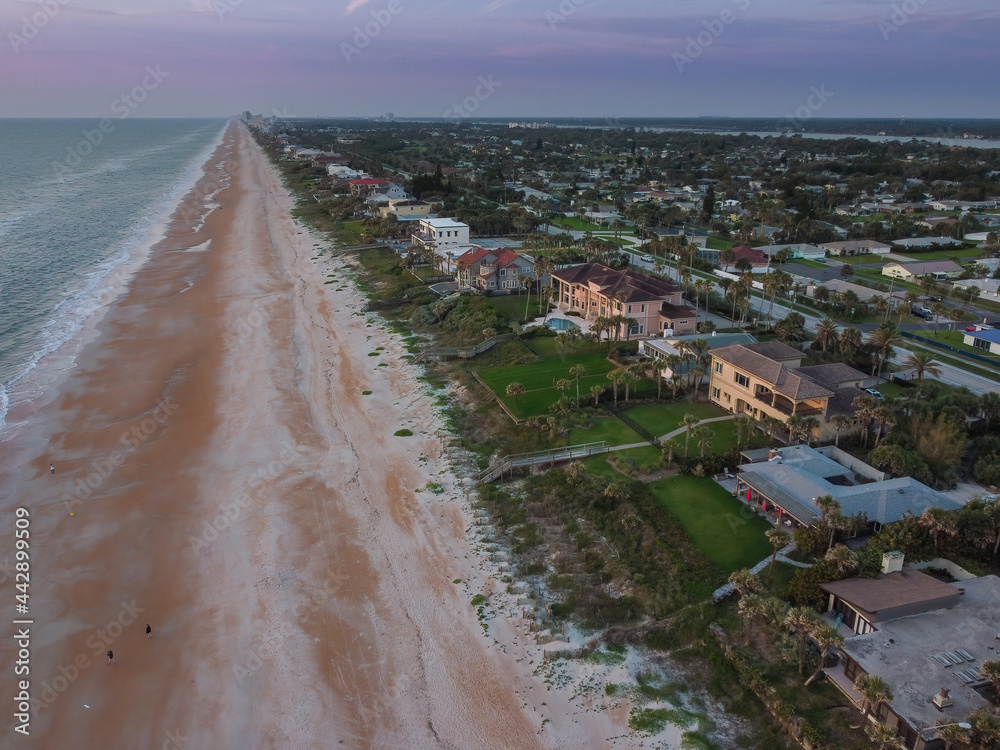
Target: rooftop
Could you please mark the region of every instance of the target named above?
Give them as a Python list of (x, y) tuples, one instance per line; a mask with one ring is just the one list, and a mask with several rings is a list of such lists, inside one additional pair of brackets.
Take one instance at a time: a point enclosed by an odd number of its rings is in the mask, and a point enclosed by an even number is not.
[[(958, 671), (978, 667), (983, 661), (1000, 659), (1000, 580), (995, 576), (987, 576), (955, 584), (964, 594), (955, 607), (878, 623), (878, 631), (846, 639), (844, 649), (867, 673), (878, 675), (889, 684), (895, 696), (890, 706), (916, 728), (922, 729), (942, 720), (946, 716), (964, 717), (976, 709), (988, 705), (986, 699), (959, 677)], [(962, 665), (944, 665), (935, 655), (962, 649), (973, 658)], [(942, 687), (948, 689), (954, 705), (943, 710), (938, 709), (931, 699)]]
[(995, 329), (991, 330), (982, 330), (974, 332), (967, 332), (965, 335), (975, 339), (984, 340), (993, 343), (1000, 343), (1000, 329)]
[(863, 612), (875, 616), (881, 611), (912, 605), (935, 602), (953, 597), (958, 593), (955, 587), (919, 571), (910, 568), (873, 578), (857, 577), (821, 584), (820, 588), (842, 599)]
[[(952, 510), (961, 507), (961, 503), (909, 477), (859, 484), (854, 480), (854, 472), (811, 447), (800, 445), (781, 448), (778, 456), (773, 460), (741, 466), (741, 478), (754, 488), (783, 505), (782, 497), (805, 508), (806, 517), (799, 517), (790, 506), (785, 508), (807, 524), (821, 517), (813, 500), (824, 495), (832, 495), (840, 504), (842, 513), (847, 517), (865, 513), (869, 521), (885, 524), (900, 520), (908, 513), (918, 515), (928, 508), (937, 507)], [(775, 487), (780, 491), (780, 497), (770, 493)]]
[(595, 285), (603, 296), (609, 297), (619, 292), (624, 294), (624, 302), (639, 302), (662, 299), (678, 293), (678, 287), (670, 281), (641, 274), (629, 269), (617, 271), (601, 264), (589, 263), (560, 269), (553, 272), (552, 277), (565, 283), (581, 285)]

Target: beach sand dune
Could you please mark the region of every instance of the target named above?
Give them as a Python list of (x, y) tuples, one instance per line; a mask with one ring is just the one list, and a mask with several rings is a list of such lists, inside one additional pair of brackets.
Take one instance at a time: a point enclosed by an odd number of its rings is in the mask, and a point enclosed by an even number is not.
[[(240, 124), (232, 124), (201, 182), (58, 387), (58, 394), (0, 444), (2, 508), (29, 507), (32, 519), (32, 693), (38, 705), (28, 746), (43, 748), (421, 748), (602, 747), (623, 731), (624, 716), (590, 711), (534, 674), (541, 655), (518, 622), (497, 618), (485, 633), (469, 600), (474, 593), (500, 588), (467, 538), (472, 515), (443, 454), (442, 426), (400, 343), (359, 311), (361, 302), (338, 262), (316, 259), (316, 239), (290, 218), (291, 201), (273, 168)], [(197, 219), (209, 194), (231, 181), (203, 225)], [(1, 538), (11, 540), (12, 514), (4, 512)], [(430, 480), (444, 484), (445, 494), (419, 492)], [(7, 638), (0, 654), (10, 664), (14, 655)], [(104, 664), (107, 649), (115, 650), (116, 664)], [(337, 285), (322, 284), (328, 273), (337, 274)], [(404, 426), (413, 437), (394, 436)]]

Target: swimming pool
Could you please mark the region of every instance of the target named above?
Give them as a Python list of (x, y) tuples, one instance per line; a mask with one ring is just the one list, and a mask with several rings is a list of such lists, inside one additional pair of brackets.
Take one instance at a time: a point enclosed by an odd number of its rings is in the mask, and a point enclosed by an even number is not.
[(566, 331), (572, 329), (580, 329), (579, 325), (569, 320), (561, 318), (554, 318), (546, 321), (546, 326), (558, 331)]

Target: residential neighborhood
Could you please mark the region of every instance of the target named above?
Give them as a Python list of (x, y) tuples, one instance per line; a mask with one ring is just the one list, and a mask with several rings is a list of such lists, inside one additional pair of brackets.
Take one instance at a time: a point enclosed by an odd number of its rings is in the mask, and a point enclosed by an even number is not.
[[(715, 655), (710, 678), (736, 681), (772, 729), (801, 747), (855, 747), (880, 736), (911, 750), (946, 748), (949, 736), (977, 738), (997, 705), (997, 660), (984, 640), (1000, 569), (1000, 305), (995, 300), (1000, 250), (996, 157), (928, 145), (821, 142), (698, 134), (699, 153), (689, 133), (472, 123), (448, 126), (394, 123), (272, 124), (258, 135), (307, 195), (305, 216), (330, 232), (367, 286), (370, 309), (407, 334), (408, 361), (463, 397), (444, 399), (469, 461), (469, 483), (483, 500), (477, 508), (516, 585), (537, 599), (526, 611), (540, 643), (575, 649), (574, 623), (606, 633), (645, 633), (643, 641), (672, 654), (698, 643)], [(351, 139), (352, 155), (305, 167), (292, 144), (308, 144), (325, 155), (333, 137)], [(669, 623), (680, 611), (701, 606), (693, 634), (675, 635)], [(367, 146), (388, 129), (410, 145), (394, 152)], [(963, 180), (937, 178), (937, 160), (948, 160)], [(881, 159), (900, 163), (905, 179), (880, 170)], [(960, 644), (941, 634), (950, 628), (969, 634)], [(407, 156), (420, 143), (420, 161)]]

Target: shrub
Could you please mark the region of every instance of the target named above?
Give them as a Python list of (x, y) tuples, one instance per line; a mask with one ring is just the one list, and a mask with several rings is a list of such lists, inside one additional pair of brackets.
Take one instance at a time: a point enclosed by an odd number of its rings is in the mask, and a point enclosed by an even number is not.
[(394, 433), (394, 436), (401, 437), (405, 437), (414, 435), (412, 431), (406, 428), (398, 430)]

